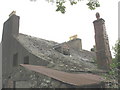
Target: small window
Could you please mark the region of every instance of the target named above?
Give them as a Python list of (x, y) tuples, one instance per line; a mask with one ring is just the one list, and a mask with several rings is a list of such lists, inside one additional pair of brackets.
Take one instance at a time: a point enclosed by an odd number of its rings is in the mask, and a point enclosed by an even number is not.
[(24, 57), (24, 64), (29, 64), (29, 56), (25, 56), (27, 57)]
[(13, 55), (13, 66), (17, 66), (18, 64), (18, 53), (17, 53)]

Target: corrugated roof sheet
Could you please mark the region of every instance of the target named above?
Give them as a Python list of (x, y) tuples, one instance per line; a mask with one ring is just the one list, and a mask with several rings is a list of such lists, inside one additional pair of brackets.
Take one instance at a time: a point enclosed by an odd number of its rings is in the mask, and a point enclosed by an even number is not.
[(22, 64), (20, 65), (28, 69), (39, 73), (47, 76), (52, 78), (63, 82), (66, 83), (74, 85), (79, 86), (85, 85), (96, 84), (100, 83), (102, 79), (101, 76), (96, 75), (87, 73), (77, 74), (70, 73), (59, 71), (44, 67), (45, 66), (40, 66), (30, 65)]

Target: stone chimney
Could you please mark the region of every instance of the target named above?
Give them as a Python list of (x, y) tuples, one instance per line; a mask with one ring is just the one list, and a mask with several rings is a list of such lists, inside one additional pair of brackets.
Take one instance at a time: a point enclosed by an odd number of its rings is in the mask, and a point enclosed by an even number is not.
[(81, 51), (82, 49), (82, 40), (78, 38), (71, 40), (67, 42), (68, 46), (71, 48), (72, 48), (77, 51)]
[(93, 22), (94, 26), (95, 34), (95, 38), (96, 50), (96, 54), (97, 60), (98, 68), (106, 70), (110, 69), (110, 65), (112, 62), (112, 58), (110, 50), (108, 36), (106, 32), (105, 24), (105, 20), (101, 18), (100, 19), (100, 14), (98, 13), (96, 13), (96, 18), (98, 19)]
[(13, 11), (9, 16), (8, 20), (4, 23), (3, 30), (3, 34), (2, 41), (5, 40), (5, 42), (7, 38), (8, 39), (12, 36), (17, 36), (19, 33), (19, 16), (17, 16), (15, 11)]
[(4, 22), (3, 28), (2, 43), (1, 41), (2, 45), (2, 85), (3, 89), (5, 87), (7, 87), (7, 80), (9, 80), (4, 78), (8, 78), (10, 74), (12, 71), (12, 70), (13, 66), (12, 68), (13, 61), (12, 61), (14, 57), (13, 58), (13, 53), (17, 50), (14, 50), (18, 47), (15, 47), (17, 43), (15, 38), (13, 37), (17, 37), (19, 34), (19, 19), (20, 17), (16, 15), (15, 11), (13, 11), (9, 16), (8, 20)]

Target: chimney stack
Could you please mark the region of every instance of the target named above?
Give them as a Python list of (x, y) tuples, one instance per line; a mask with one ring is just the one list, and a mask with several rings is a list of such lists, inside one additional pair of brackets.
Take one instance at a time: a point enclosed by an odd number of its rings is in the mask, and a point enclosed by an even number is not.
[(109, 70), (110, 69), (110, 65), (112, 62), (112, 58), (110, 50), (108, 36), (106, 32), (105, 24), (105, 20), (101, 18), (100, 19), (100, 14), (98, 13), (96, 13), (96, 18), (98, 19), (93, 22), (94, 26), (95, 34), (95, 38), (96, 50), (96, 54), (97, 60), (98, 68), (106, 70)]
[(20, 17), (16, 15), (16, 11), (12, 11), (9, 16), (8, 20), (4, 23), (3, 30), (3, 34), (2, 41), (4, 40), (7, 41), (5, 40), (12, 37), (10, 36), (17, 36), (19, 33), (19, 21)]

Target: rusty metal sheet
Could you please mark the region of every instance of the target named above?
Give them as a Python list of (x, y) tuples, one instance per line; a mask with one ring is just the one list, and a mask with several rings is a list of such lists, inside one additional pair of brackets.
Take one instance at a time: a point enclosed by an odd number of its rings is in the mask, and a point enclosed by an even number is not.
[(102, 77), (97, 75), (85, 73), (80, 74), (76, 74), (64, 72), (56, 70), (55, 70), (48, 68), (47, 68), (43, 66), (38, 66), (32, 65), (22, 64), (20, 65), (28, 69), (39, 73), (47, 76), (52, 78), (63, 82), (66, 83), (78, 86), (84, 85), (97, 84), (101, 82), (102, 78)]

